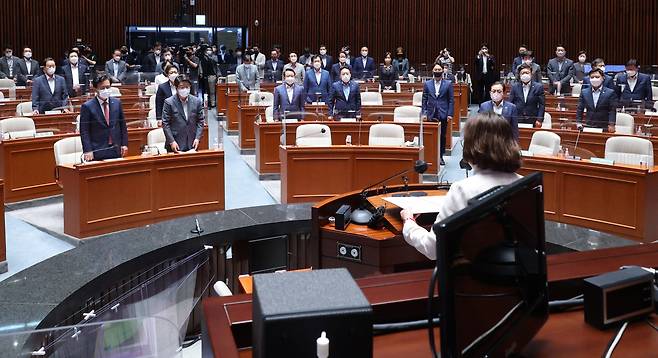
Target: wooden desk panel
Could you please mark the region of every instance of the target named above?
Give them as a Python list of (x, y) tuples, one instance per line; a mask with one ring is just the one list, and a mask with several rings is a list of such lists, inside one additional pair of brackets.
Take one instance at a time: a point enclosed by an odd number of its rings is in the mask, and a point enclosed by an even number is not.
[(4, 215), (4, 181), (0, 178), (0, 273), (4, 273), (8, 271), (8, 266), (6, 252), (5, 222)]
[[(60, 166), (60, 177), (64, 187), (64, 232), (75, 237), (82, 238), (148, 224), (174, 217), (224, 209), (224, 151), (202, 151), (194, 154), (164, 154), (159, 156), (131, 157), (121, 160), (98, 162), (76, 166)], [(202, 177), (205, 185), (198, 185)]]
[[(277, 151), (281, 141), (282, 126), (280, 122), (270, 123), (253, 123), (256, 140), (256, 169), (261, 175), (276, 174), (280, 173), (280, 159)], [(347, 135), (351, 135), (353, 145), (359, 145), (359, 131), (361, 135), (361, 144), (367, 144), (370, 126), (377, 122), (362, 122), (360, 127), (356, 122), (320, 122), (330, 126), (333, 144), (344, 144)], [(424, 150), (424, 159), (432, 165), (428, 168), (428, 173), (437, 173), (438, 168), (436, 164), (439, 151), (439, 134), (440, 128), (437, 122), (426, 122), (423, 126)], [(397, 123), (403, 126), (406, 140), (411, 141), (416, 136), (420, 135), (420, 124), (406, 123)], [(295, 141), (295, 135), (297, 127), (305, 123), (286, 123), (286, 143), (292, 145)]]
[(633, 166), (619, 165), (610, 166), (591, 163), (587, 161), (577, 161), (548, 157), (524, 157), (522, 169), (518, 172), (523, 175), (536, 171), (545, 173), (544, 188), (546, 219), (580, 226), (611, 233), (643, 242), (653, 241), (658, 235), (658, 223), (655, 219), (655, 214), (658, 210), (658, 172)]
[(219, 114), (221, 113), (226, 114), (228, 107), (228, 93), (237, 92), (239, 87), (237, 83), (216, 83), (216, 105), (217, 113)]
[[(421, 150), (417, 148), (353, 146), (307, 147), (279, 146), (281, 165), (281, 203), (315, 202), (340, 194), (363, 188), (385, 178), (403, 170), (413, 168), (414, 163), (419, 157)], [(407, 174), (410, 183), (419, 183), (418, 174), (412, 171)], [(400, 184), (400, 178), (395, 178), (388, 183)]]

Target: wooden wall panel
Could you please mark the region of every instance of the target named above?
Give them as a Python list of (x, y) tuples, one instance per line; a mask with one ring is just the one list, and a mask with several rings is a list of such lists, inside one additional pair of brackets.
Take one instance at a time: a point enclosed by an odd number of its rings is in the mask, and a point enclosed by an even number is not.
[[(383, 53), (400, 45), (407, 48), (411, 60), (416, 63), (432, 61), (441, 48), (450, 46), (458, 63), (472, 63), (481, 42), (486, 41), (500, 63), (510, 63), (520, 43), (527, 43), (536, 53), (538, 61), (543, 64), (553, 55), (554, 45), (559, 42), (564, 43), (572, 59), (581, 47), (590, 51), (590, 58), (601, 55), (609, 63), (622, 63), (634, 56), (644, 64), (658, 63), (658, 2), (651, 0), (610, 0), (597, 2), (573, 0), (487, 0), (447, 0), (439, 2), (432, 0), (343, 0), (321, 1), (283, 0), (274, 1), (254, 0), (197, 0), (193, 13), (206, 14), (208, 25), (229, 25), (250, 26), (250, 39), (267, 48), (274, 44), (284, 44), (284, 50), (300, 50), (306, 46), (317, 48), (320, 43), (325, 43), (333, 55), (343, 43), (350, 43), (356, 55), (361, 44), (368, 44), (372, 53), (380, 60)], [(74, 1), (53, 0), (49, 1), (0, 1), (0, 10), (5, 16), (0, 27), (1, 41), (18, 47), (26, 44), (33, 47), (36, 58), (61, 54), (78, 36), (89, 42), (103, 59), (109, 58), (110, 51), (125, 41), (124, 27), (131, 24), (148, 25), (173, 25), (173, 16), (180, 4), (180, 0), (114, 0), (109, 2), (84, 0)], [(252, 25), (257, 18), (261, 24), (258, 28)]]

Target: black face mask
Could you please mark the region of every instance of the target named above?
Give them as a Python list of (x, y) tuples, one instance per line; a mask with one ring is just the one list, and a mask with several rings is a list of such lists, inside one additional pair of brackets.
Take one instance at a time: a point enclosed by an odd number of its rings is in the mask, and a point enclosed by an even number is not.
[(434, 78), (442, 78), (443, 76), (443, 72), (433, 72)]

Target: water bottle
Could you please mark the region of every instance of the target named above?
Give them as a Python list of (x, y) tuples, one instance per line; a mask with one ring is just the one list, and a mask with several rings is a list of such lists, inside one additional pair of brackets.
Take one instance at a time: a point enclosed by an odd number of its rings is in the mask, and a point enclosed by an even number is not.
[(347, 135), (345, 141), (346, 145), (350, 145), (352, 144), (352, 140), (351, 135)]
[(215, 137), (213, 139), (212, 145), (212, 149), (215, 150), (219, 150), (219, 146), (218, 139), (219, 138)]
[(565, 158), (568, 158), (566, 159), (570, 158), (569, 152), (568, 148), (565, 148), (565, 150), (564, 154)]

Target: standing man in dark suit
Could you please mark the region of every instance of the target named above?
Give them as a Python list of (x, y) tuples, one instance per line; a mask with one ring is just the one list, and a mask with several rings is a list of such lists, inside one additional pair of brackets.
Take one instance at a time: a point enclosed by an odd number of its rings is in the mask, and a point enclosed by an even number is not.
[(0, 60), (0, 72), (4, 73), (7, 78), (14, 80), (16, 82), (18, 71), (18, 63), (20, 60), (19, 58), (13, 55), (13, 51), (11, 46), (7, 45), (4, 49), (4, 56)]
[(282, 81), (283, 68), (285, 64), (279, 58), (279, 54), (278, 50), (274, 49), (271, 52), (271, 58), (265, 62), (264, 73), (264, 80), (271, 82)]
[(516, 82), (512, 87), (509, 98), (509, 101), (515, 105), (519, 116), (518, 121), (522, 123), (532, 124), (536, 127), (541, 127), (543, 120), (545, 108), (545, 97), (542, 82), (533, 82), (532, 69), (530, 65), (524, 63), (519, 68), (519, 72), (520, 82)]
[(528, 46), (524, 44), (523, 44), (519, 46), (518, 55), (518, 56), (513, 59), (511, 70), (515, 75), (518, 73), (518, 68), (524, 61), (525, 52), (529, 51), (528, 50)]
[(570, 81), (574, 75), (573, 61), (567, 58), (566, 57), (566, 51), (563, 45), (559, 44), (556, 47), (556, 57), (549, 60), (547, 67), (547, 73), (549, 80), (549, 93), (562, 94), (567, 90), (568, 90)]
[(340, 79), (340, 73), (342, 68), (346, 67), (350, 69), (351, 70), (352, 69), (351, 64), (347, 63), (347, 59), (348, 57), (346, 53), (341, 51), (338, 56), (339, 60), (339, 62), (332, 65), (330, 73), (332, 81), (333, 82), (339, 81)]
[[(603, 86), (611, 89), (616, 91), (617, 87), (615, 86), (613, 77), (607, 74), (606, 75), (605, 61), (601, 58), (597, 58), (591, 62), (591, 69), (595, 69), (597, 68), (602, 70), (604, 74), (604, 79)], [(586, 76), (583, 80), (583, 88), (592, 84), (590, 84), (589, 76)]]
[(653, 104), (652, 100), (653, 94), (652, 96), (651, 80), (649, 75), (643, 74), (638, 72), (639, 68), (639, 62), (635, 59), (630, 59), (626, 64), (626, 72), (617, 78), (617, 91), (620, 101), (623, 106), (629, 106), (634, 101), (643, 101), (646, 108), (652, 108)]
[(125, 156), (128, 150), (128, 135), (127, 128), (121, 102), (118, 98), (111, 97), (111, 82), (109, 76), (105, 74), (96, 78), (93, 83), (96, 90), (96, 96), (83, 104), (80, 113), (80, 133), (83, 149), (83, 156), (85, 161), (99, 160), (117, 158)]
[(304, 77), (304, 88), (307, 95), (306, 99), (307, 103), (318, 102), (327, 102), (330, 89), (331, 89), (331, 82), (329, 72), (323, 69), (322, 68), (322, 60), (321, 55), (314, 55), (312, 58), (312, 69), (307, 70), (306, 74)]
[[(600, 69), (594, 69), (590, 71), (588, 76), (590, 80), (591, 86), (582, 90), (577, 109), (576, 120), (578, 127), (581, 128), (585, 125), (600, 128), (606, 129), (611, 133), (615, 131), (616, 113), (616, 96), (613, 90), (603, 86), (604, 74)], [(585, 119), (583, 122), (583, 114), (586, 109)]]
[[(33, 114), (42, 114), (47, 111), (66, 106), (69, 97), (65, 79), (60, 76), (55, 74), (56, 66), (54, 59), (47, 57), (44, 61), (44, 75), (38, 76), (33, 80), (31, 97), (32, 103)], [(64, 112), (69, 112), (69, 109), (65, 107)]]
[(147, 72), (154, 73), (163, 61), (161, 57), (161, 49), (162, 47), (160, 42), (156, 42), (153, 47), (152, 51), (147, 54), (143, 61), (143, 69), (142, 67), (143, 72)]
[(79, 56), (77, 52), (71, 51), (69, 54), (69, 59), (68, 64), (63, 67), (63, 71), (67, 86), (67, 89), (69, 93), (69, 97), (75, 97), (86, 93), (87, 89), (87, 78), (86, 74), (87, 68), (83, 63), (79, 63)]
[(324, 70), (330, 71), (332, 67), (333, 63), (333, 57), (327, 54), (327, 49), (325, 45), (324, 44), (319, 47), (319, 55), (321, 56), (322, 68)]
[(440, 148), (440, 164), (445, 165), (443, 157), (445, 152), (446, 136), (448, 121), (453, 120), (454, 110), (454, 91), (452, 82), (444, 78), (444, 69), (441, 64), (436, 63), (433, 68), (433, 79), (426, 81), (423, 88), (422, 103), (422, 112), (427, 118), (427, 120), (434, 122), (440, 122), (441, 127)]
[(204, 119), (203, 101), (197, 97), (189, 95), (192, 84), (187, 75), (179, 75), (175, 80), (176, 94), (165, 100), (163, 109), (162, 126), (166, 139), (165, 147), (168, 152), (177, 152), (182, 151), (197, 150), (201, 138), (203, 133)]
[(23, 48), (23, 59), (18, 61), (17, 85), (21, 86), (25, 86), (32, 83), (35, 78), (43, 73), (40, 68), (38, 62), (32, 58), (32, 50), (28, 47)]
[(352, 69), (354, 73), (354, 77), (357, 79), (368, 78), (372, 78), (376, 68), (375, 62), (373, 58), (368, 56), (368, 49), (365, 45), (361, 49), (361, 57), (355, 58), (352, 62)]
[(181, 73), (181, 68), (179, 63), (177, 63), (173, 57), (173, 52), (171, 48), (165, 48), (162, 52), (162, 61), (157, 67), (156, 72), (160, 73), (164, 73), (164, 67), (166, 67), (166, 64), (170, 64), (174, 65)]
[(340, 71), (340, 81), (334, 82), (329, 93), (329, 98), (327, 103), (329, 111), (329, 117), (338, 120), (342, 117), (352, 117), (361, 112), (361, 98), (359, 84), (351, 80), (351, 70), (347, 67), (343, 67)]
[(500, 82), (495, 82), (491, 87), (490, 94), (491, 100), (481, 103), (478, 113), (493, 112), (504, 117), (510, 124), (513, 136), (517, 142), (519, 137), (518, 122), (518, 116), (516, 107), (513, 103), (503, 100), (504, 85)]
[(482, 102), (489, 100), (490, 98), (489, 94), (490, 86), (495, 82), (498, 75), (495, 70), (495, 59), (489, 52), (488, 44), (483, 43), (476, 57), (475, 66), (476, 88), (475, 92), (479, 101)]
[(105, 65), (105, 72), (109, 75), (112, 82), (115, 83), (121, 83), (124, 79), (127, 73), (127, 69), (126, 62), (121, 59), (121, 49), (115, 49), (113, 53), (113, 58), (107, 61)]
[(174, 66), (169, 66), (165, 67), (165, 72), (169, 80), (166, 82), (159, 85), (156, 94), (156, 117), (158, 120), (162, 120), (162, 115), (164, 103), (166, 99), (167, 99), (176, 93), (175, 81), (179, 74), (178, 69)]
[[(303, 112), (305, 108), (304, 88), (300, 85), (296, 84), (296, 72), (291, 68), (286, 68), (284, 71), (284, 83), (276, 87), (274, 91), (273, 110), (273, 114), (275, 118), (280, 120), (283, 119), (285, 114), (289, 112)], [(299, 116), (293, 116), (289, 118), (295, 118)]]

